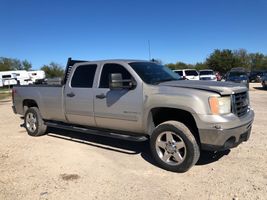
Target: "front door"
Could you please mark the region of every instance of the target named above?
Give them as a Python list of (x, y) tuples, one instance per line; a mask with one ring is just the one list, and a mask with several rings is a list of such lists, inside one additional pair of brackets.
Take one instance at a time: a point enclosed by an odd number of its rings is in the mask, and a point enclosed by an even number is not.
[(108, 63), (103, 65), (101, 72), (100, 80), (98, 86), (95, 90), (95, 117), (96, 123), (99, 128), (104, 128), (118, 130), (136, 132), (141, 132), (142, 128), (142, 104), (143, 100), (142, 85), (141, 83), (137, 83), (135, 89), (125, 89), (109, 90), (109, 77), (111, 73), (121, 73), (123, 79), (131, 79), (133, 76), (129, 72), (125, 66), (118, 64), (112, 63)]

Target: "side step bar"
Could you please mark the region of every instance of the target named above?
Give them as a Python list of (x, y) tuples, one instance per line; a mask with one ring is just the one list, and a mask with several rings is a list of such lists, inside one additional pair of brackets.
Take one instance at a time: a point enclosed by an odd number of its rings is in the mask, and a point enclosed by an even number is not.
[(113, 133), (113, 132), (91, 129), (88, 128), (71, 125), (64, 124), (52, 122), (45, 122), (46, 125), (50, 127), (54, 127), (55, 128), (68, 130), (73, 131), (90, 134), (102, 136), (107, 137), (124, 140), (138, 142), (142, 142), (147, 140), (148, 138), (145, 136), (136, 136), (124, 134), (117, 133)]

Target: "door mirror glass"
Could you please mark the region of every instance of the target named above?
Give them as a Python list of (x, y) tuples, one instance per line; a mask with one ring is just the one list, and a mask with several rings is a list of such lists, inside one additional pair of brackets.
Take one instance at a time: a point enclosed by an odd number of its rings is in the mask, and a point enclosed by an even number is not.
[(110, 73), (109, 80), (109, 88), (112, 89), (132, 89), (134, 85), (132, 80), (130, 79), (122, 79), (122, 74), (120, 73), (112, 73), (111, 75)]

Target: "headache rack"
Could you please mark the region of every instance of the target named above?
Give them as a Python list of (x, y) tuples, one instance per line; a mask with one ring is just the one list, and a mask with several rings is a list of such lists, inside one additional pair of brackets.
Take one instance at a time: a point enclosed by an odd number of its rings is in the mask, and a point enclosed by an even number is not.
[(72, 68), (74, 64), (83, 62), (87, 62), (89, 61), (81, 60), (72, 60), (71, 56), (70, 58), (69, 56), (67, 63), (65, 71), (64, 79), (63, 80), (63, 84), (67, 84), (66, 83), (68, 79)]

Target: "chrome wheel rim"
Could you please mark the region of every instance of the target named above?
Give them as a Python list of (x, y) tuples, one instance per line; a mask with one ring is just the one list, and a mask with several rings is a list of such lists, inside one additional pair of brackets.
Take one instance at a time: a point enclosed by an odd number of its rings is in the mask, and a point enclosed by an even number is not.
[(169, 131), (165, 132), (163, 132), (157, 137), (156, 142), (156, 150), (159, 157), (162, 161), (170, 165), (180, 165), (184, 160), (186, 156), (186, 146), (182, 138), (173, 132)]
[(32, 113), (28, 113), (26, 116), (26, 125), (27, 129), (31, 132), (35, 132), (37, 128), (37, 121), (36, 116)]

